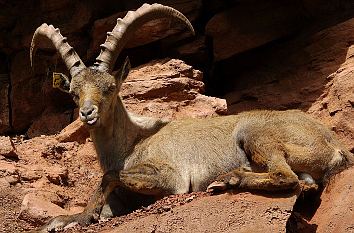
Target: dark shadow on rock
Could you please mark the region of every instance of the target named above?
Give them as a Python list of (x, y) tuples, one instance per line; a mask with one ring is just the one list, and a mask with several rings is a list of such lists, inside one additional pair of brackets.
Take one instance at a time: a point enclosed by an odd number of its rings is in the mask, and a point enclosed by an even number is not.
[(293, 108), (301, 109), (305, 111), (309, 109), (316, 100), (322, 95), (329, 80), (331, 74), (337, 71), (346, 60), (349, 47), (352, 45), (353, 37), (346, 36), (352, 31), (352, 19), (345, 22), (313, 34), (305, 34), (272, 43), (259, 48), (242, 53), (225, 60), (215, 63), (214, 78), (207, 83), (216, 89), (215, 95), (222, 95), (227, 101), (230, 113), (234, 114), (242, 111), (254, 109), (274, 109), (281, 110)]
[(317, 224), (311, 224), (310, 221), (315, 214), (317, 210), (321, 204), (321, 195), (323, 191), (323, 187), (320, 187), (320, 190), (316, 191), (312, 191), (304, 192), (300, 193), (294, 206), (293, 212), (287, 222), (286, 229), (286, 233), (295, 233), (299, 232), (304, 233), (316, 233), (318, 226)]
[(309, 223), (305, 220), (303, 218), (299, 213), (295, 212), (293, 212), (287, 222), (286, 227), (286, 232), (289, 233), (316, 233), (318, 226), (318, 225)]

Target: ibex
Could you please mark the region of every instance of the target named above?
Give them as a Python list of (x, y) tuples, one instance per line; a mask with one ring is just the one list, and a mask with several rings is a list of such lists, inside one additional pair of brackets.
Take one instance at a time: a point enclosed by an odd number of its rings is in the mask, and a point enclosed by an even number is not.
[(39, 231), (53, 231), (74, 223), (85, 225), (97, 220), (110, 193), (114, 190), (121, 207), (127, 208), (126, 196), (160, 197), (194, 191), (211, 191), (231, 188), (257, 190), (287, 190), (296, 188), (303, 179), (309, 184), (321, 183), (332, 174), (339, 172), (354, 163), (353, 156), (336, 138), (332, 132), (320, 123), (300, 111), (295, 110), (281, 111), (270, 111), (262, 110), (246, 112), (234, 115), (202, 119), (190, 119), (170, 121), (141, 116), (127, 112), (118, 93), (131, 67), (127, 58), (116, 76), (111, 74), (118, 55), (128, 40), (141, 25), (148, 21), (161, 17), (170, 17), (181, 21), (194, 33), (192, 25), (184, 15), (173, 8), (157, 4), (145, 4), (135, 11), (129, 11), (123, 19), (118, 19), (113, 31), (108, 33), (105, 43), (101, 45), (101, 51), (92, 67), (86, 67), (78, 55), (56, 28), (44, 24), (37, 28), (32, 39), (30, 54), (31, 64), (37, 45), (41, 39), (49, 39), (58, 51), (67, 67), (72, 78), (63, 80), (62, 89), (72, 95), (79, 108), (79, 117), (88, 127), (104, 174), (101, 182), (82, 213), (68, 216), (58, 216), (42, 227)]

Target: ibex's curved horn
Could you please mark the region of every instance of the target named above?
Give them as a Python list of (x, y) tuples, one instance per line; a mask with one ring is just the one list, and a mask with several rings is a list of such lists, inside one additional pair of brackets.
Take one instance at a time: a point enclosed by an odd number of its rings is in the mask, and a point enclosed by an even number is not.
[(45, 38), (50, 40), (58, 52), (60, 54), (72, 77), (79, 73), (82, 69), (86, 67), (78, 55), (72, 47), (66, 42), (66, 38), (61, 35), (59, 29), (55, 29), (52, 25), (48, 25), (44, 23), (39, 27), (36, 30), (33, 36), (30, 49), (30, 55), (31, 67), (33, 64), (33, 57), (36, 53), (37, 45), (41, 40)]
[(135, 11), (129, 11), (123, 19), (119, 18), (117, 19), (117, 23), (112, 32), (107, 32), (107, 38), (104, 44), (101, 45), (101, 51), (95, 62), (94, 67), (97, 67), (97, 69), (111, 73), (116, 60), (120, 52), (123, 48), (131, 35), (135, 32), (138, 27), (147, 22), (154, 19), (164, 17), (170, 17), (175, 18), (186, 24), (194, 35), (194, 31), (193, 27), (187, 18), (180, 12), (171, 7), (161, 5), (156, 3), (151, 5), (145, 4), (139, 8)]

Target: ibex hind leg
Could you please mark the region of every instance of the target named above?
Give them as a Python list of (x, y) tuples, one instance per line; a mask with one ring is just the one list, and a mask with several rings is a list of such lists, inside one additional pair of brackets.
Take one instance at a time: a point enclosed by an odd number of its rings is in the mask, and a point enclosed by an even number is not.
[(216, 178), (216, 180), (208, 186), (207, 191), (210, 192), (221, 190), (237, 188), (252, 190), (265, 190), (269, 191), (282, 190), (288, 190), (295, 189), (299, 185), (299, 181), (295, 175), (282, 171), (276, 171), (264, 173), (247, 172), (242, 169), (235, 169), (235, 170), (220, 176)]
[(162, 164), (158, 162), (146, 162), (148, 163), (143, 163), (122, 171), (120, 173), (120, 180), (123, 186), (131, 191), (143, 194), (157, 196), (162, 196), (176, 193), (176, 175), (172, 167), (166, 164)]
[(253, 190), (266, 190), (270, 191), (279, 190), (287, 190), (294, 189), (300, 184), (297, 176), (286, 162), (283, 151), (280, 144), (276, 142), (272, 142), (268, 139), (264, 142), (260, 139), (254, 139), (257, 140), (257, 144), (244, 145), (242, 146), (249, 149), (247, 150), (252, 152), (248, 157), (251, 163), (255, 164), (259, 167), (264, 168), (265, 172), (256, 172), (244, 170), (243, 168), (239, 168), (220, 176), (211, 184), (207, 188), (208, 191), (223, 190), (230, 188), (237, 188)]

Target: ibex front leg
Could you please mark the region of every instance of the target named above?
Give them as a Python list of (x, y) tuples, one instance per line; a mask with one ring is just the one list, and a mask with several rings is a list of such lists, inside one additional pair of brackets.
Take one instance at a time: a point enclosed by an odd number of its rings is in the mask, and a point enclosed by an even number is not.
[(107, 200), (110, 193), (118, 186), (133, 192), (150, 195), (157, 197), (174, 193), (176, 192), (174, 180), (175, 180), (173, 169), (166, 164), (156, 161), (154, 162), (148, 162), (140, 164), (126, 170), (116, 171), (112, 170), (105, 173), (100, 184), (89, 201), (84, 211), (78, 214), (66, 216), (59, 216), (52, 219), (44, 226), (36, 232), (51, 232), (60, 230), (72, 224), (77, 223), (84, 226), (89, 224), (98, 220), (102, 209)]
[(103, 207), (106, 202), (109, 195), (119, 184), (119, 177), (114, 176), (119, 172), (114, 172), (110, 171), (105, 174), (102, 178), (101, 182), (96, 189), (94, 193), (91, 197), (86, 207), (83, 212), (77, 214), (64, 216), (64, 215), (58, 216), (52, 219), (45, 225), (33, 232), (53, 232), (61, 230), (67, 227), (72, 224), (79, 224), (85, 226), (98, 221), (101, 211)]
[(144, 163), (138, 164), (128, 169), (120, 171), (120, 181), (122, 186), (131, 191), (137, 193), (159, 197), (177, 193), (182, 191), (176, 187), (178, 176), (174, 170), (171, 166), (161, 161), (145, 161)]

